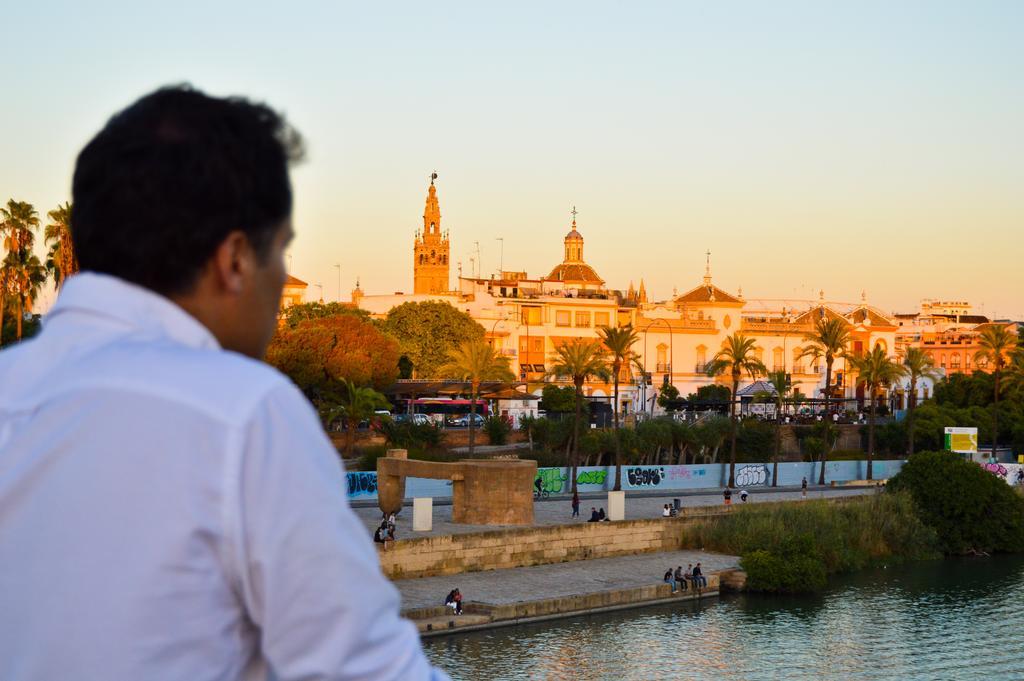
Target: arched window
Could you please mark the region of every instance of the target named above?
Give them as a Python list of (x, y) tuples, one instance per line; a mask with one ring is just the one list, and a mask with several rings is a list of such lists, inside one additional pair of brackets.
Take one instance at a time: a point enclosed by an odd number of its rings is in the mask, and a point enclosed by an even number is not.
[(946, 365), (947, 356), (946, 358), (946, 353), (941, 353), (940, 356), (940, 368), (946, 368), (947, 364)]
[(784, 370), (785, 361), (784, 352), (781, 347), (776, 347), (773, 351), (773, 358), (772, 360), (773, 364), (772, 371), (780, 371)]
[(887, 353), (887, 346), (884, 340), (878, 339), (880, 340), (877, 340), (874, 347), (877, 348), (881, 348), (883, 352)]
[(970, 353), (966, 353), (964, 358), (964, 362), (965, 370), (970, 370), (971, 366), (971, 357)]
[(955, 370), (959, 370), (961, 363), (961, 355), (958, 353), (953, 353), (950, 358), (951, 362), (950, 367)]
[(707, 360), (707, 348), (703, 345), (699, 345), (696, 349), (696, 371), (699, 373), (705, 371)]

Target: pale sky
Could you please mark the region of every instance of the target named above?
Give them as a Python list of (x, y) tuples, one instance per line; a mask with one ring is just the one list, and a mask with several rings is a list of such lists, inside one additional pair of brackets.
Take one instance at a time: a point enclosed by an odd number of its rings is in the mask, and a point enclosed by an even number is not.
[(0, 58), (5, 91), (0, 116), (0, 197), (30, 201), (42, 214), (68, 197), (74, 155), (110, 114), (161, 84), (187, 81), (212, 94), (245, 94), (284, 111), (309, 142), (309, 160), (294, 171), (297, 231), (291, 273), (323, 288), (325, 300), (338, 297), (336, 262), (341, 264), (341, 298), (346, 300), (358, 274), (367, 293), (412, 291), (412, 234), (420, 223), (429, 173), (436, 168), (443, 226), (452, 231), (452, 260), (468, 265), (479, 241), (484, 276), (498, 269), (499, 237), (504, 239), (504, 267), (542, 276), (559, 261), (574, 204), (587, 259), (614, 289), (644, 277), (651, 297), (664, 298), (698, 284), (710, 248), (715, 284), (751, 298), (814, 297), (821, 288), (829, 299), (858, 300), (862, 291), (882, 310), (911, 311), (923, 297), (969, 299), (986, 313), (1024, 319), (1024, 244), (1024, 3), (1018, 2), (679, 2), (357, 3), (293, 2), (270, 11), (249, 2), (8, 2)]

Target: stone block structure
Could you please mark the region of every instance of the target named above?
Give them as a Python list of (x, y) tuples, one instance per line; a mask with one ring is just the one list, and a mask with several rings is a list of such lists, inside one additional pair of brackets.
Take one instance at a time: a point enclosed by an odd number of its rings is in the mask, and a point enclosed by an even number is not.
[(469, 459), (451, 463), (445, 463), (409, 460), (405, 450), (389, 450), (388, 455), (377, 460), (378, 503), (383, 512), (390, 513), (400, 511), (405, 495), (405, 478), (410, 477), (451, 480), (453, 507), (452, 522), (479, 525), (532, 525), (534, 520), (533, 505), (533, 482), (537, 473), (537, 463), (531, 460), (513, 460)]

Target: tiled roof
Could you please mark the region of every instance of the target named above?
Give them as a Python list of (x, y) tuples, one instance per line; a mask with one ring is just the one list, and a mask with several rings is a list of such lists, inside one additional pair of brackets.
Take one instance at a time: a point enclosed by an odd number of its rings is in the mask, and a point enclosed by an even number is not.
[(287, 275), (285, 286), (302, 287), (306, 287), (309, 285), (305, 282), (291, 275)]
[(742, 300), (711, 284), (703, 284), (677, 297), (674, 302), (681, 303), (716, 302), (735, 303), (742, 303)]
[(546, 279), (551, 280), (567, 282), (582, 282), (603, 284), (604, 282), (597, 274), (593, 268), (586, 264), (569, 264), (563, 263), (554, 267)]

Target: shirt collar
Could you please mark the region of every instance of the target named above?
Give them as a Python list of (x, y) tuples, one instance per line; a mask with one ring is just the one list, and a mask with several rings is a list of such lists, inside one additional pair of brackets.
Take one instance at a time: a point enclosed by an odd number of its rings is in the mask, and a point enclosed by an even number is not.
[(220, 345), (209, 329), (168, 298), (143, 287), (125, 281), (113, 276), (91, 272), (81, 272), (67, 279), (62, 286), (56, 302), (46, 318), (47, 323), (67, 312), (75, 311), (115, 320), (133, 329), (165, 337), (187, 346), (198, 348), (219, 349)]

